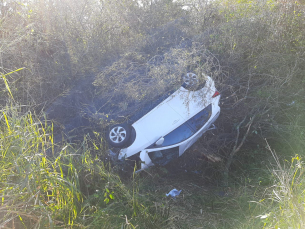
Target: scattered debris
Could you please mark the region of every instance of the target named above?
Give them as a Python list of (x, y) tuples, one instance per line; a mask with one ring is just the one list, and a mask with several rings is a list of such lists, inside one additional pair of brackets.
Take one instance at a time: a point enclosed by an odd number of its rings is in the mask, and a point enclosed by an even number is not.
[(175, 197), (179, 195), (180, 194), (182, 190), (178, 191), (177, 189), (173, 189), (167, 194), (166, 195), (166, 196), (170, 196), (174, 198), (175, 200)]
[(214, 155), (204, 155), (207, 159), (213, 162), (219, 162), (223, 160), (219, 157)]

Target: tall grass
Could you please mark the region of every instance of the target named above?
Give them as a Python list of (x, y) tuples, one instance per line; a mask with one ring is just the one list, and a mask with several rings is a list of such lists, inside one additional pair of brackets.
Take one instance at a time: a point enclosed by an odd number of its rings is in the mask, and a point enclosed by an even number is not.
[(258, 216), (263, 222), (263, 228), (292, 228), (296, 229), (305, 227), (305, 205), (304, 201), (305, 197), (305, 183), (304, 172), (305, 172), (303, 159), (298, 155), (292, 158), (290, 165), (287, 162), (286, 165), (282, 165), (279, 160), (275, 153), (269, 148), (273, 155), (276, 162), (277, 167), (273, 171), (274, 181), (274, 185), (268, 189), (264, 199), (259, 202), (265, 207), (263, 214)]
[(1, 153), (0, 166), (0, 189), (1, 203), (0, 212), (1, 216), (0, 223), (0, 227), (9, 227), (15, 224), (22, 225), (33, 224), (39, 227), (52, 227), (58, 224), (65, 224), (72, 225), (80, 210), (80, 205), (83, 199), (79, 187), (78, 175), (76, 169), (71, 160), (71, 155), (67, 154), (67, 148), (64, 148), (59, 151), (59, 155), (54, 161), (49, 159), (46, 155), (54, 151), (52, 140), (52, 127), (46, 127), (34, 119), (31, 113), (20, 114), (17, 108), (7, 108), (2, 110), (0, 118), (0, 149)]
[(79, 145), (72, 147), (71, 145), (55, 146), (53, 142), (52, 127), (40, 122), (32, 113), (21, 113), (17, 107), (7, 107), (1, 110), (0, 121), (0, 207), (0, 228), (56, 228), (60, 227), (119, 228), (134, 228), (138, 226), (148, 228), (163, 227), (168, 216), (163, 214), (158, 209), (152, 210), (153, 203), (141, 197), (138, 187), (138, 178), (134, 175), (126, 180), (127, 185), (122, 182), (119, 176), (115, 174), (110, 165), (104, 163), (101, 159), (104, 150), (96, 140), (87, 138)]

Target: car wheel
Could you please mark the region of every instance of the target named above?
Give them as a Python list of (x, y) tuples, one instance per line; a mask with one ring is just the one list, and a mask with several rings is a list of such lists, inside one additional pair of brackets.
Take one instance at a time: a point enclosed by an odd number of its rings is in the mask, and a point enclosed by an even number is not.
[(125, 124), (118, 124), (110, 127), (108, 132), (107, 135), (107, 140), (110, 145), (114, 147), (120, 148), (126, 146), (129, 142), (131, 134), (131, 128), (129, 125)]
[(183, 85), (182, 85), (185, 89), (192, 90), (196, 90), (196, 87), (197, 89), (199, 83), (199, 79), (197, 75), (193, 73), (187, 73), (187, 74), (182, 76)]

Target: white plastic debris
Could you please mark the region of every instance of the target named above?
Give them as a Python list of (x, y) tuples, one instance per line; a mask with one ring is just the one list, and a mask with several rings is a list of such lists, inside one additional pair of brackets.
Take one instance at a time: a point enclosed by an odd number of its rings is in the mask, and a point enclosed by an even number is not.
[(172, 196), (174, 198), (179, 195), (182, 190), (178, 191), (177, 189), (173, 189), (167, 194), (165, 195), (168, 196)]

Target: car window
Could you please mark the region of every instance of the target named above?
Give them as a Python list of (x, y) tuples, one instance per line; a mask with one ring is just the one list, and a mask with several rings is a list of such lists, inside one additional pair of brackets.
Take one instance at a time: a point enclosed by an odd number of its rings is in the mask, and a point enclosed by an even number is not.
[(163, 146), (167, 146), (171, 145), (176, 144), (183, 141), (187, 139), (195, 133), (193, 129), (186, 123), (183, 124), (168, 134), (169, 135), (164, 136), (164, 141), (162, 145)]
[(153, 163), (156, 165), (164, 166), (165, 165), (174, 159), (179, 157), (179, 147), (176, 147), (172, 148), (164, 150), (160, 150), (152, 152), (149, 152), (148, 154)]
[(162, 145), (160, 146), (161, 145), (156, 146), (155, 143), (147, 148), (157, 148), (164, 147), (180, 143), (180, 142), (184, 141), (189, 138), (197, 132), (209, 119), (211, 115), (212, 111), (212, 104), (208, 105), (208, 106), (193, 117), (183, 124), (165, 136), (164, 137), (164, 141)]

